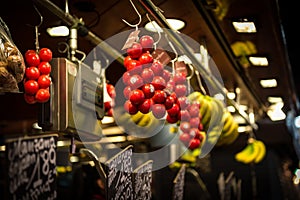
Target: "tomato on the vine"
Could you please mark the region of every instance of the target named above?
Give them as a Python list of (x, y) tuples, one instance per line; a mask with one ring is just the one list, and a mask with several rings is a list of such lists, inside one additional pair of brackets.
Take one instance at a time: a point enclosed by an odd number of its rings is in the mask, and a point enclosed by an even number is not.
[(39, 78), (40, 74), (40, 73), (37, 67), (33, 66), (29, 67), (27, 67), (25, 71), (25, 73), (26, 79), (33, 80), (35, 80)]
[(52, 60), (52, 51), (48, 48), (41, 48), (39, 52), (39, 56), (41, 61), (43, 61), (48, 62)]
[(37, 52), (33, 50), (27, 50), (25, 54), (25, 60), (28, 66), (38, 66), (40, 63), (40, 58)]
[(51, 79), (50, 76), (44, 74), (42, 75), (38, 78), (38, 80), (39, 88), (43, 88), (45, 89), (49, 87), (51, 83)]
[(40, 74), (46, 74), (46, 75), (50, 74), (51, 70), (51, 66), (49, 62), (43, 61), (38, 65), (38, 68), (40, 72)]
[(36, 94), (35, 97), (35, 99), (38, 101), (36, 102), (42, 103), (47, 102), (50, 98), (50, 93), (48, 89), (42, 89), (44, 88), (40, 89), (39, 89)]
[(31, 95), (26, 93), (24, 93), (24, 98), (26, 102), (26, 103), (31, 104), (35, 104), (37, 102), (35, 98), (35, 95)]
[(25, 93), (33, 95), (39, 90), (39, 86), (37, 81), (33, 80), (28, 80), (26, 81), (25, 82), (24, 87)]

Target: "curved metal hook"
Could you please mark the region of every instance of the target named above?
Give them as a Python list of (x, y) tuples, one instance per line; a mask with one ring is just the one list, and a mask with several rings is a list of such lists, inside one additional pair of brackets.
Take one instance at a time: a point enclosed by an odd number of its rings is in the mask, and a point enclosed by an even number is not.
[(123, 19), (121, 20), (129, 26), (132, 27), (136, 27), (137, 30), (138, 28), (138, 27), (140, 24), (142, 20), (141, 14), (140, 14), (132, 1), (133, 0), (130, 0), (130, 2), (132, 6), (137, 14), (139, 18), (139, 22), (138, 23), (133, 25), (126, 21), (126, 20)]
[(26, 25), (33, 27), (40, 27), (42, 25), (43, 21), (43, 17), (40, 12), (34, 4), (33, 6), (35, 10), (38, 14), (40, 18), (40, 21), (38, 25), (34, 25), (28, 24)]

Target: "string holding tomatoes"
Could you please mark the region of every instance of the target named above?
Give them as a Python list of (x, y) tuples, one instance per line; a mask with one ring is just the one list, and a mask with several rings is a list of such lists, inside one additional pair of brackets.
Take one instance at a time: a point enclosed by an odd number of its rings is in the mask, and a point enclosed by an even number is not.
[(26, 51), (24, 56), (26, 65), (26, 71), (24, 81), (24, 97), (25, 101), (29, 104), (40, 103), (45, 103), (50, 99), (50, 95), (49, 88), (51, 84), (51, 79), (50, 75), (51, 71), (51, 64), (49, 63), (52, 59), (52, 51), (48, 48), (41, 48), (38, 52), (31, 49)]

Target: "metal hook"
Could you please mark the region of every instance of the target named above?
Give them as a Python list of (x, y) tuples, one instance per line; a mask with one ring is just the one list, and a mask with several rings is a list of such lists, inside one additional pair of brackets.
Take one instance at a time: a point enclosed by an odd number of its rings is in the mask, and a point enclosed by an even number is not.
[(38, 14), (40, 18), (40, 23), (37, 25), (26, 24), (29, 25), (27, 26), (34, 27), (35, 29), (35, 44), (36, 50), (38, 53), (39, 49), (39, 39), (38, 41), (39, 34), (38, 29), (41, 25), (43, 22), (43, 17), (35, 5), (33, 5), (33, 6), (35, 10)]
[(201, 92), (205, 95), (207, 95), (207, 93), (202, 83), (199, 71), (195, 70), (195, 72), (197, 79)]
[(138, 27), (142, 20), (141, 14), (140, 14), (132, 1), (133, 0), (130, 0), (130, 2), (132, 6), (137, 14), (139, 18), (139, 22), (138, 23), (133, 25), (126, 21), (126, 20), (123, 19), (121, 20), (129, 26), (132, 27), (136, 27), (137, 30), (138, 28)]
[(172, 74), (174, 77), (175, 73), (175, 62), (178, 58), (178, 54), (174, 46), (168, 38), (167, 34), (165, 34), (165, 37), (168, 43), (172, 50), (175, 54), (175, 58), (170, 61), (172, 64)]
[(157, 46), (157, 45), (159, 42), (161, 38), (161, 32), (159, 31), (158, 30), (156, 26), (155, 26), (153, 22), (150, 18), (148, 13), (146, 13), (146, 16), (149, 21), (155, 30), (158, 34), (158, 38), (157, 41), (155, 41), (153, 45), (154, 47), (155, 50)]
[(27, 25), (31, 27), (40, 27), (42, 25), (43, 21), (43, 17), (40, 12), (34, 4), (33, 6), (35, 10), (38, 14), (40, 18), (40, 23), (38, 25), (34, 25), (28, 24)]

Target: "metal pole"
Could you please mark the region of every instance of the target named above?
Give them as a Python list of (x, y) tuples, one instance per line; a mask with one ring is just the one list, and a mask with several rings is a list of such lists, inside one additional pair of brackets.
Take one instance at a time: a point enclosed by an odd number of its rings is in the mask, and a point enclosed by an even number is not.
[(100, 38), (89, 30), (88, 29), (88, 28), (84, 26), (82, 21), (76, 17), (73, 16), (66, 12), (61, 9), (56, 5), (49, 0), (32, 0), (35, 2), (44, 7), (50, 11), (55, 15), (61, 19), (65, 24), (71, 27), (76, 27), (78, 30), (78, 35), (88, 40), (92, 43), (96, 45), (106, 52), (109, 55), (122, 64), (124, 59), (123, 55)]

